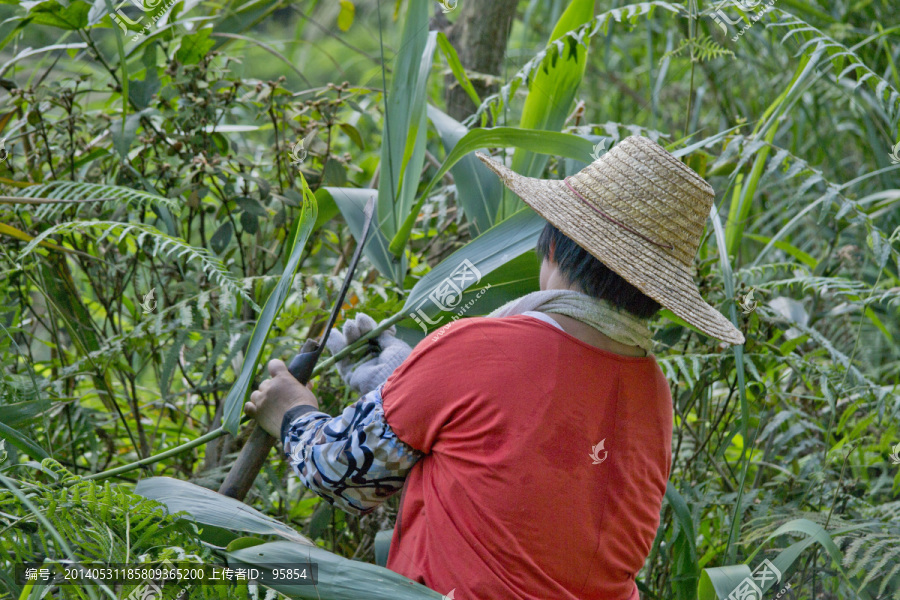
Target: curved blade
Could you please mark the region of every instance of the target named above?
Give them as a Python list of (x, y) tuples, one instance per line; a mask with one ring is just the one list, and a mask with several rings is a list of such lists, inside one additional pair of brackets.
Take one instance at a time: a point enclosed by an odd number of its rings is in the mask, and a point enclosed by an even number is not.
[(323, 336), (315, 351), (316, 360), (320, 354), (321, 355), (331, 331), (343, 305), (351, 281), (365, 245), (374, 215), (375, 198), (373, 196), (366, 204), (364, 210), (365, 217), (361, 237), (353, 255), (340, 291), (324, 330)]

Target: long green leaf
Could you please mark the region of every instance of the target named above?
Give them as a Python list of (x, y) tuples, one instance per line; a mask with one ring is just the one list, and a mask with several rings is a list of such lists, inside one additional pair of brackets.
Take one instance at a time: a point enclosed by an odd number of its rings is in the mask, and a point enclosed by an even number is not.
[(429, 193), (449, 169), (472, 151), (489, 147), (512, 147), (528, 149), (534, 152), (554, 155), (581, 160), (593, 151), (593, 145), (586, 139), (575, 135), (556, 132), (528, 130), (505, 127), (474, 129), (461, 138), (446, 158), (438, 171), (423, 191), (418, 201), (400, 230), (391, 242), (389, 250), (393, 255), (400, 255), (408, 240), (417, 214)]
[[(447, 279), (467, 261), (478, 270), (480, 275), (477, 279), (491, 272), (528, 251), (534, 249), (538, 236), (545, 223), (544, 219), (529, 208), (524, 208), (506, 220), (496, 225), (480, 236), (449, 256), (425, 275), (412, 289), (404, 305), (403, 312), (419, 310), (438, 312), (429, 306), (428, 296), (440, 283)], [(470, 278), (465, 284), (465, 289), (479, 281)]]
[[(494, 173), (470, 152), (449, 169), (455, 181), (457, 202), (470, 222), (473, 235), (477, 236), (491, 227), (494, 223), (502, 195), (502, 186)], [(427, 114), (440, 135), (444, 149), (449, 153), (470, 130), (448, 115), (429, 104)]]
[(233, 435), (237, 434), (240, 417), (262, 354), (268, 336), (277, 314), (280, 310), (288, 294), (304, 248), (317, 219), (317, 206), (314, 194), (310, 191), (305, 178), (300, 174), (304, 200), (300, 216), (300, 225), (289, 251), (289, 259), (278, 283), (268, 298), (253, 331), (240, 372), (225, 401), (223, 409), (223, 428)]
[(37, 444), (34, 440), (17, 430), (0, 421), (0, 439), (4, 439), (10, 442), (14, 446), (26, 454), (37, 459), (49, 458), (47, 452)]
[(189, 482), (167, 477), (152, 477), (141, 481), (134, 487), (134, 493), (165, 504), (170, 513), (184, 511), (189, 513), (198, 523), (240, 532), (251, 533), (259, 535), (276, 535), (284, 539), (312, 546), (313, 542), (286, 525), (250, 507), (242, 502)]
[[(318, 189), (316, 193), (330, 198), (337, 206), (344, 218), (354, 238), (359, 241), (364, 223), (364, 208), (367, 201), (372, 197), (377, 195), (377, 190), (369, 188), (347, 188), (326, 187)], [(388, 241), (381, 229), (372, 227), (369, 234), (364, 253), (381, 274), (388, 279), (397, 280), (406, 269), (407, 260), (405, 256), (397, 257), (388, 251)]]
[[(855, 585), (842, 567), (842, 553), (826, 530), (819, 525), (806, 519), (795, 519), (783, 525), (767, 537), (752, 555), (748, 559), (749, 563), (768, 541), (788, 533), (805, 533), (805, 538), (793, 544), (778, 554), (771, 562), (779, 570), (783, 577), (811, 544), (819, 544), (834, 562), (849, 585)], [(698, 591), (698, 600), (722, 600), (729, 596), (744, 579), (752, 575), (749, 566), (743, 564), (704, 569)], [(761, 586), (765, 598), (772, 596), (765, 593), (777, 584), (783, 586), (786, 582), (770, 578)], [(872, 597), (864, 590), (854, 590), (857, 597), (867, 600)], [(862, 528), (866, 525), (859, 525), (835, 533), (843, 534)]]
[[(408, 9), (399, 52), (395, 61), (390, 89), (386, 101), (386, 111), (383, 132), (377, 209), (378, 227), (386, 237), (393, 238), (411, 210), (424, 163), (426, 142), (426, 84), (433, 65), (437, 34), (428, 32), (429, 6), (428, 2), (411, 2)], [(400, 284), (405, 273), (398, 270), (393, 279)]]
[[(731, 527), (726, 548), (726, 555), (734, 562), (736, 555), (736, 544), (739, 528), (744, 487), (749, 470), (750, 458), (746, 451), (750, 442), (748, 437), (750, 416), (749, 407), (746, 392), (743, 345), (733, 345), (732, 349), (734, 353), (741, 412), (740, 428), (744, 443), (741, 448), (741, 456), (740, 461), (743, 465), (738, 491), (731, 522)], [(711, 210), (710, 218), (713, 228), (719, 255), (719, 263), (726, 296), (730, 301), (728, 302), (731, 322), (737, 327), (736, 305), (734, 301), (734, 282), (733, 271), (727, 251), (727, 244), (725, 238), (725, 231), (714, 203)]]
[(673, 510), (675, 521), (678, 525), (678, 533), (673, 542), (672, 548), (674, 561), (673, 578), (673, 586), (678, 600), (692, 600), (696, 598), (698, 582), (700, 578), (700, 570), (696, 546), (696, 538), (693, 519), (687, 504), (685, 500), (670, 481), (668, 482), (665, 497)]
[[(548, 57), (534, 75), (524, 105), (519, 126), (524, 129), (555, 131), (561, 130), (572, 107), (576, 92), (584, 75), (589, 38), (585, 38), (584, 45), (578, 43), (572, 38), (567, 38), (561, 47), (553, 46)], [(592, 20), (596, 0), (572, 0), (552, 31), (548, 45)], [(519, 174), (534, 177), (539, 176), (549, 160), (546, 154), (520, 149), (514, 153), (511, 168)], [(522, 207), (522, 201), (508, 189), (504, 189), (499, 218), (504, 218)]]
[(317, 567), (317, 585), (274, 585), (270, 587), (293, 598), (321, 600), (441, 600), (445, 596), (399, 574), (379, 566), (345, 558), (318, 547), (278, 541), (226, 552), (229, 567), (252, 567), (263, 568), (267, 565), (299, 565), (315, 563)]

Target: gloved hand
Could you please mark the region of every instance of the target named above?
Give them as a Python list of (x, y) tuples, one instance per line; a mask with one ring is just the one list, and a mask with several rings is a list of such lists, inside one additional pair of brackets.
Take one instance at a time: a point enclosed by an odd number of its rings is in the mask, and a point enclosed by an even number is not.
[[(345, 358), (338, 362), (337, 369), (343, 380), (355, 391), (364, 395), (375, 389), (384, 382), (399, 365), (408, 357), (412, 350), (410, 346), (395, 336), (396, 328), (392, 326), (369, 342), (378, 349), (376, 355), (354, 365), (352, 356)], [(376, 322), (369, 316), (360, 312), (355, 318), (347, 321), (343, 327), (343, 332), (333, 329), (325, 345), (331, 353), (335, 354), (356, 341), (363, 335), (377, 328)]]

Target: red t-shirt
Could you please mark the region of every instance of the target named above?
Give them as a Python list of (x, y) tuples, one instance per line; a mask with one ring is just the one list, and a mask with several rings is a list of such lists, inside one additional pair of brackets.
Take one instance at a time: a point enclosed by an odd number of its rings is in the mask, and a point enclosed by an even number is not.
[[(637, 600), (635, 577), (650, 551), (657, 530), (671, 462), (672, 408), (669, 386), (654, 357), (626, 357), (593, 347), (549, 324), (529, 316), (519, 315), (505, 318), (472, 318), (454, 322), (440, 338), (426, 337), (388, 380), (382, 392), (386, 421), (401, 440), (426, 454), (408, 474), (387, 567), (446, 595), (454, 589), (456, 600)], [(603, 440), (603, 449), (593, 450)]]

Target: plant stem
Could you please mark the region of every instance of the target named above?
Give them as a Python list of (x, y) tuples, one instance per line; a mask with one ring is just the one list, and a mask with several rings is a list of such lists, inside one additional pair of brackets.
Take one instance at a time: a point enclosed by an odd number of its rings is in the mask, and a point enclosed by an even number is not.
[(220, 427), (212, 431), (191, 441), (158, 454), (118, 467), (84, 477), (80, 480), (101, 480), (134, 470), (143, 466), (155, 463), (185, 451), (204, 444), (227, 433), (222, 427)]
[[(227, 433), (221, 426), (191, 441), (158, 454), (118, 467), (81, 478), (80, 480), (101, 480), (134, 470), (147, 465), (152, 464), (204, 444)], [(314, 373), (321, 372), (364, 345), (370, 339), (376, 337), (390, 327), (406, 317), (406, 313), (401, 311), (388, 319), (371, 331), (360, 337), (357, 341), (338, 352), (328, 359), (319, 363), (314, 370)]]

